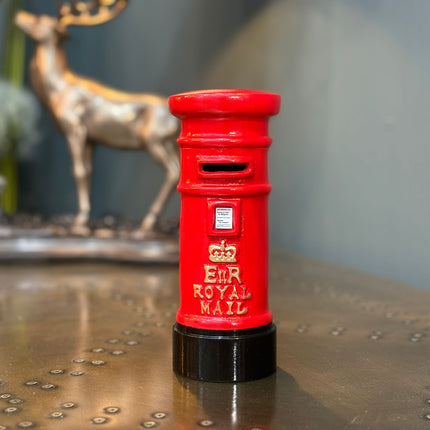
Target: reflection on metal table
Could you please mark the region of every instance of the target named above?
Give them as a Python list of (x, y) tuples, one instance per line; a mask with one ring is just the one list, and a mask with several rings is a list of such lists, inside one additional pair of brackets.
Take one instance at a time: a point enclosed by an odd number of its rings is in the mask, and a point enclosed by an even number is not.
[(330, 430), (351, 429), (430, 429), (430, 316), (428, 312), (430, 293), (348, 270), (277, 252), (271, 257), (270, 294), (271, 307), (278, 330), (278, 369), (275, 375), (258, 381), (235, 384), (198, 382), (177, 377), (171, 370), (171, 334), (179, 299), (178, 272), (176, 265), (142, 265), (98, 263), (12, 264), (1, 266), (0, 313), (0, 428), (75, 429), (103, 428), (108, 429), (300, 429)]

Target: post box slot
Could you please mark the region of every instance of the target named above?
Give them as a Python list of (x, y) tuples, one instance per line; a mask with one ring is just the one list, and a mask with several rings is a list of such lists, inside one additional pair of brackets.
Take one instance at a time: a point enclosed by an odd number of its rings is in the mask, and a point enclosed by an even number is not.
[(211, 172), (215, 173), (228, 172), (242, 172), (248, 169), (248, 163), (202, 163), (202, 168), (203, 172)]
[(254, 165), (253, 160), (248, 157), (209, 156), (204, 157), (197, 157), (197, 168), (198, 176), (209, 179), (236, 178), (244, 178), (254, 176)]

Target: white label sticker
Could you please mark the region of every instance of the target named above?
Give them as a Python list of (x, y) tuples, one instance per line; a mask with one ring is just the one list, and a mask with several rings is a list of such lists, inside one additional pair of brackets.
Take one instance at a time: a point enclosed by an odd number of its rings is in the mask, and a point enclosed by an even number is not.
[(220, 229), (225, 230), (234, 228), (233, 227), (233, 208), (229, 207), (216, 207), (215, 210), (215, 229)]

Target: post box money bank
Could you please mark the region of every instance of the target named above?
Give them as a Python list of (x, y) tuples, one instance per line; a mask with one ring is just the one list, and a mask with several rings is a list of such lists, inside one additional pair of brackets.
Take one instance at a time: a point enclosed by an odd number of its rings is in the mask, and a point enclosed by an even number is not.
[(209, 90), (179, 94), (169, 98), (171, 112), (182, 120), (182, 129), (178, 141), (181, 152), (181, 176), (178, 188), (181, 194), (180, 241), (180, 306), (173, 332), (173, 366), (176, 373), (198, 380), (238, 382), (261, 378), (274, 372), (276, 368), (276, 331), (268, 305), (268, 197), (271, 187), (268, 181), (267, 155), (271, 140), (268, 134), (269, 117), (279, 112), (281, 98), (275, 94), (243, 90)]

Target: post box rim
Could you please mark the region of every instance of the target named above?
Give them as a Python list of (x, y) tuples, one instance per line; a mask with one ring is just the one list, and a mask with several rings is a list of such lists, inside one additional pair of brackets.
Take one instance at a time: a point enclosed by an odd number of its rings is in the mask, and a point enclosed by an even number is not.
[(249, 115), (275, 115), (279, 112), (281, 100), (280, 96), (276, 94), (267, 92), (253, 90), (239, 89), (214, 89), (210, 90), (201, 90), (182, 93), (170, 96), (169, 99), (169, 106), (173, 115), (180, 117), (204, 115), (222, 115), (226, 114)]

